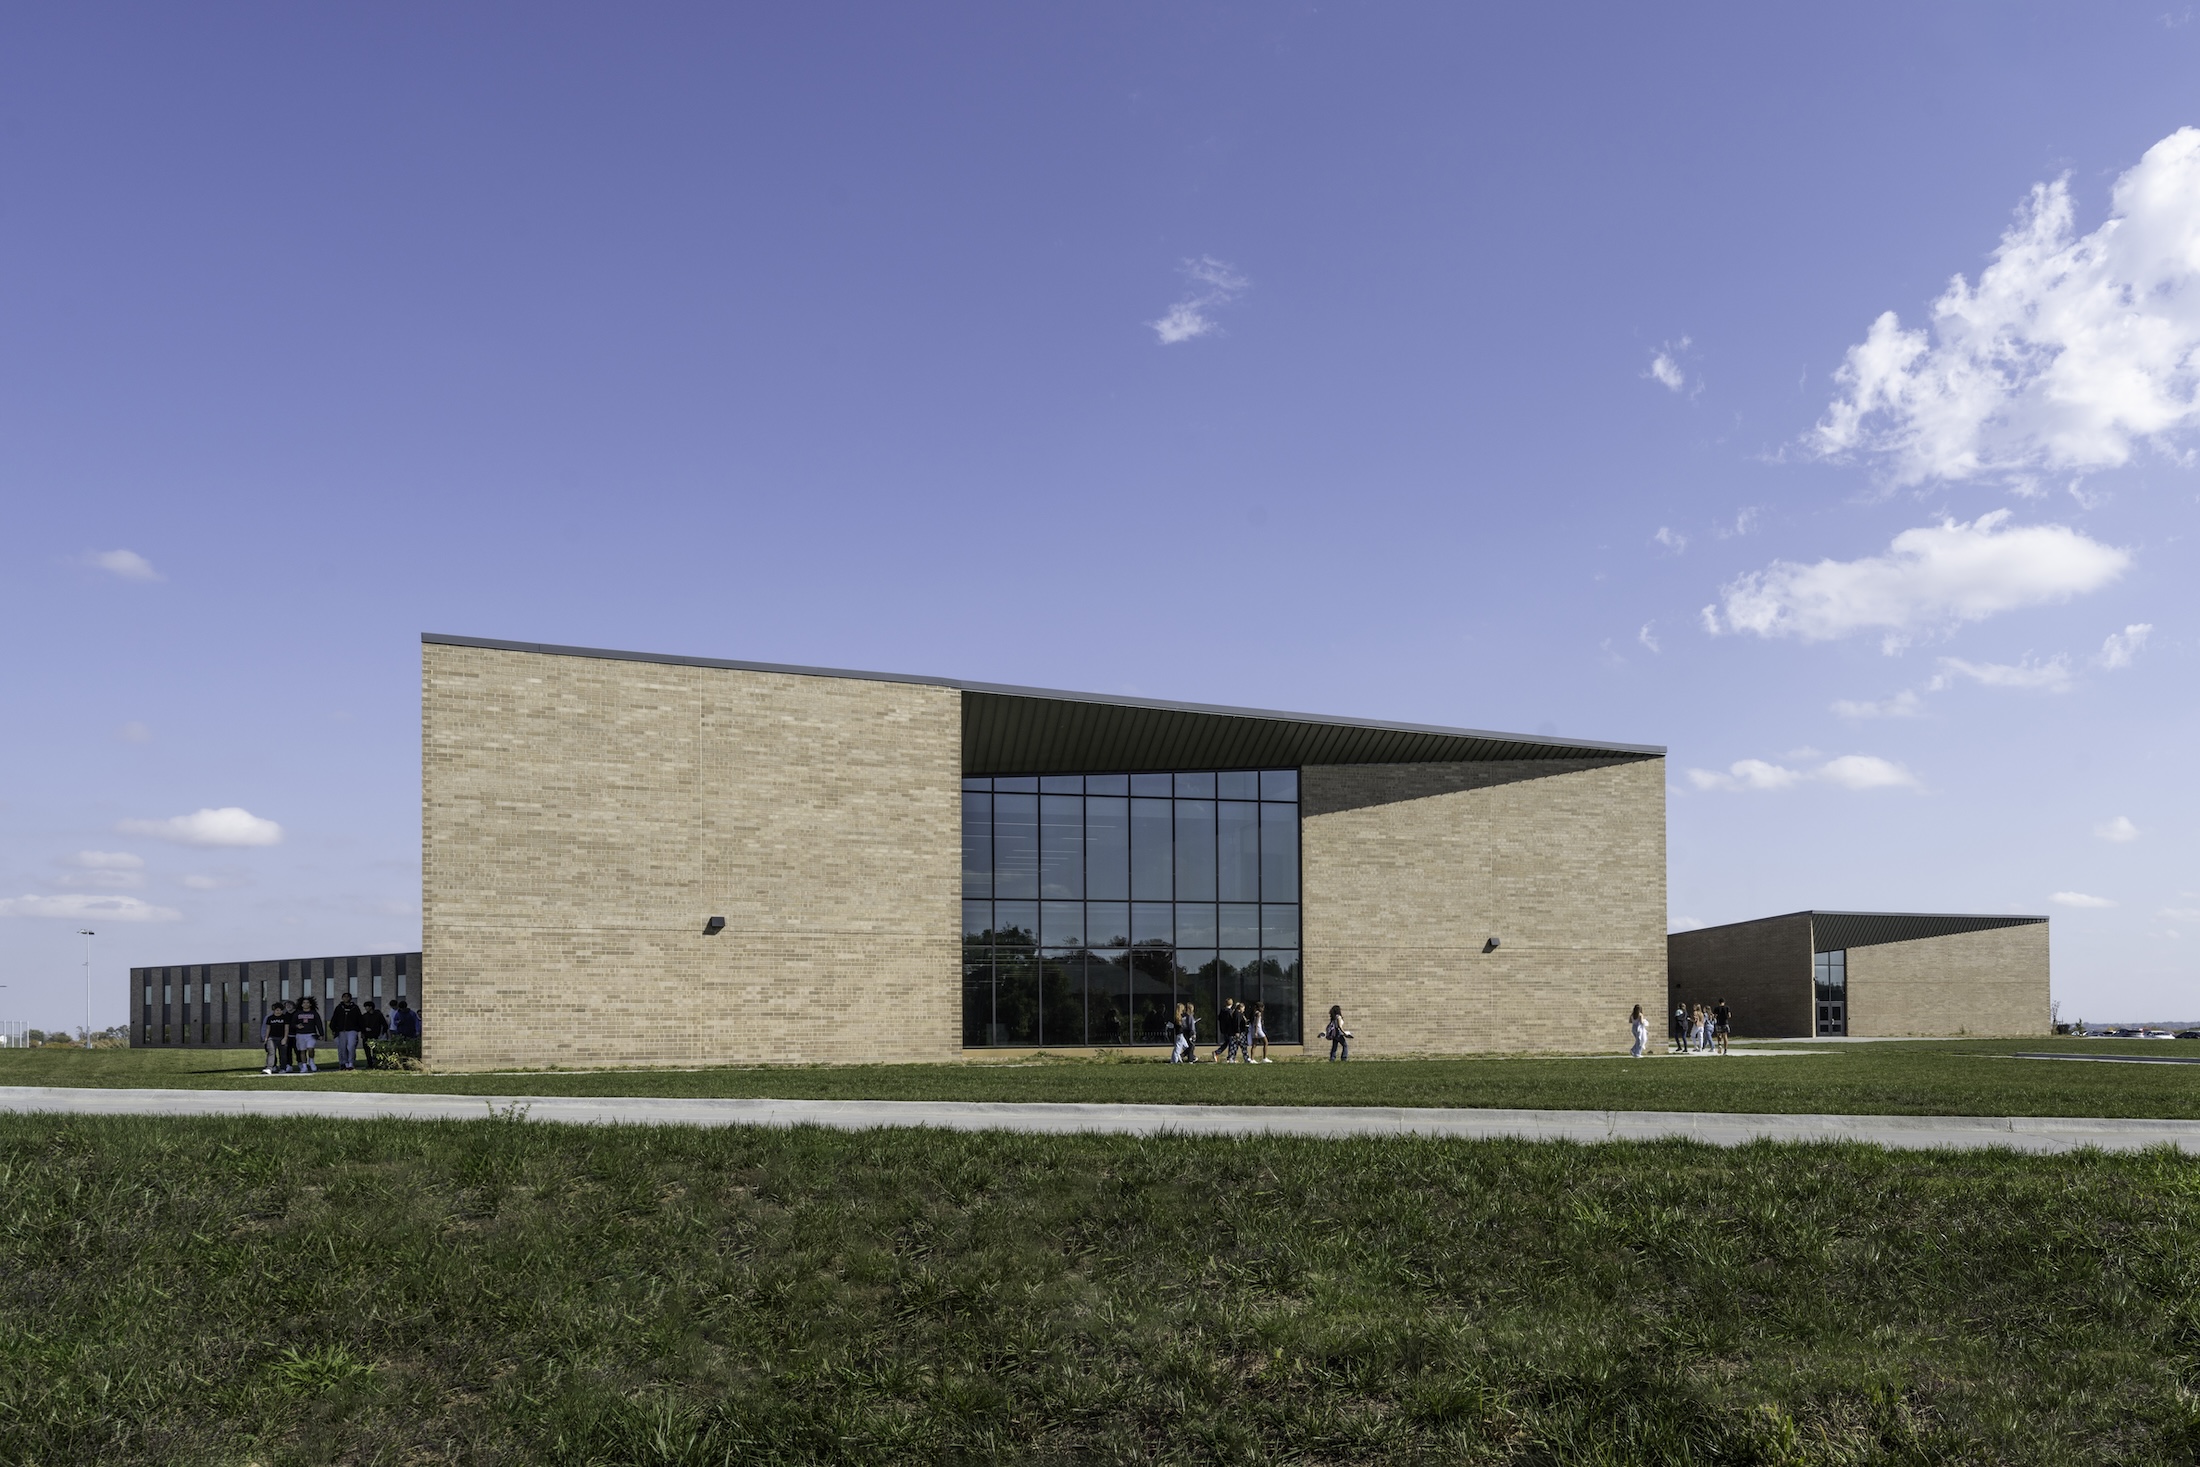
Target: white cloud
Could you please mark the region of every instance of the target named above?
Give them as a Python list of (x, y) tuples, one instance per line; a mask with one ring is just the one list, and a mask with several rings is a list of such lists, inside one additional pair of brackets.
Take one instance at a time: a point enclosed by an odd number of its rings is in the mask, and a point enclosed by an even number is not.
[(1876, 718), (1906, 718), (1922, 716), (1924, 710), (1921, 698), (1914, 690), (1904, 690), (1887, 698), (1876, 701), (1837, 700), (1830, 707), (1839, 716), (1853, 719)]
[(65, 894), (52, 896), (27, 895), (11, 899), (0, 899), (0, 916), (42, 917), (113, 922), (173, 921), (182, 917), (176, 909), (149, 905), (137, 897)]
[(2057, 904), (2073, 908), (2088, 909), (2109, 908), (2118, 905), (2114, 900), (2072, 891), (2062, 891), (2051, 894), (2050, 900)]
[(111, 889), (133, 889), (144, 885), (143, 867), (145, 863), (141, 857), (125, 852), (80, 851), (62, 860), (61, 864), (75, 869), (71, 875), (62, 878), (62, 885)]
[(1823, 457), (1873, 457), (1898, 487), (1981, 476), (2083, 471), (2121, 466), (2143, 442), (2168, 448), (2200, 418), (2200, 129), (2185, 127), (2156, 143), (2114, 186), (2110, 217), (2092, 233), (2078, 237), (2067, 179), (2036, 185), (1974, 287), (1956, 275), (1933, 306), (1929, 326), (1905, 331), (1893, 311), (1882, 313), (1836, 375), (1842, 390), (1808, 440)]
[(1802, 772), (1756, 759), (1745, 759), (1733, 763), (1725, 773), (1691, 768), (1687, 774), (1698, 790), (1718, 789), (1739, 790), (1773, 790), (1787, 788), (1804, 778)]
[(2183, 908), (2165, 907), (2159, 911), (2158, 915), (2167, 919), (2194, 922), (2200, 922), (2200, 908)]
[(123, 833), (150, 837), (193, 846), (266, 846), (280, 843), (283, 833), (279, 823), (256, 816), (239, 807), (223, 807), (218, 809), (202, 809), (191, 814), (163, 820), (124, 820), (118, 827)]
[[(1952, 520), (1896, 535), (1887, 554), (1850, 561), (1821, 560), (1812, 565), (1776, 560), (1765, 571), (1746, 573), (1723, 588), (1725, 626), (1765, 637), (1793, 636), (1811, 641), (1836, 639), (1861, 630), (1883, 630), (1892, 650), (1915, 634), (1951, 627), (2022, 607), (2063, 601), (2115, 581), (2131, 563), (2129, 554), (2061, 525), (2008, 527), (2008, 510), (1999, 510), (1967, 524)], [(1717, 612), (1707, 608), (1706, 627), (1718, 628)]]
[(66, 863), (83, 869), (142, 870), (145, 864), (143, 858), (133, 853), (123, 852), (81, 851), (67, 859)]
[[(1691, 769), (1686, 773), (1697, 790), (1764, 791), (1787, 789), (1805, 781), (1827, 782), (1853, 790), (1919, 786), (1919, 781), (1901, 765), (1875, 756), (1853, 754), (1835, 757), (1808, 771), (1753, 759), (1738, 760), (1724, 772)], [(1810, 756), (1812, 751), (1799, 751), (1789, 757)]]
[(1687, 374), (1680, 364), (1678, 355), (1691, 345), (1689, 337), (1683, 336), (1677, 343), (1667, 342), (1654, 354), (1650, 367), (1643, 375), (1676, 393), (1682, 392), (1687, 386)]
[(1750, 505), (1738, 511), (1731, 528), (1719, 527), (1714, 532), (1722, 539), (1735, 538), (1745, 536), (1753, 532), (1761, 515), (1760, 508)]
[(144, 556), (127, 549), (87, 552), (83, 559), (84, 564), (110, 573), (124, 580), (151, 582), (165, 579)]
[(1684, 916), (1673, 918), (1669, 924), (1669, 929), (1673, 931), (1688, 931), (1702, 929), (1706, 924), (1702, 919)]
[(2020, 689), (2065, 692), (2070, 689), (2070, 673), (2067, 659), (2059, 655), (2043, 662), (2036, 662), (2029, 655), (2018, 664), (1975, 663), (1945, 656), (1939, 660), (1942, 671), (1934, 676), (1928, 686), (1928, 691), (1941, 691), (1953, 685), (1958, 677), (1968, 678), (1985, 686)]
[(2116, 670), (2130, 666), (2145, 645), (2153, 628), (2151, 624), (2141, 623), (2129, 625), (2120, 633), (2113, 633), (2106, 638), (2096, 661), (2103, 669)]
[(1900, 764), (1874, 756), (1852, 754), (1834, 758), (1819, 768), (1814, 777), (1855, 791), (1884, 788), (1915, 787), (1919, 784), (1915, 777)]
[(2117, 843), (2126, 843), (2136, 840), (2141, 832), (2128, 817), (2120, 815), (2111, 820), (2098, 824), (2095, 828), (2095, 834), (2101, 839)]
[(1653, 542), (1663, 546), (1676, 554), (1685, 551), (1688, 541), (1687, 536), (1662, 525), (1651, 538)]
[(137, 721), (131, 721), (123, 725), (118, 731), (117, 736), (124, 741), (138, 743), (148, 742), (152, 737), (152, 731), (147, 724)]
[(1645, 623), (1638, 633), (1638, 641), (1648, 650), (1655, 654), (1661, 652), (1661, 646), (1653, 634), (1654, 623)]
[(1181, 269), (1194, 288), (1185, 298), (1172, 305), (1161, 319), (1145, 323), (1155, 332), (1160, 344), (1170, 345), (1193, 340), (1219, 330), (1219, 324), (1209, 312), (1230, 304), (1250, 288), (1252, 282), (1229, 265), (1210, 256), (1184, 260)]
[(1699, 620), (1707, 635), (1720, 636), (1722, 629), (1718, 619), (1718, 613), (1716, 605), (1707, 605), (1699, 612)]

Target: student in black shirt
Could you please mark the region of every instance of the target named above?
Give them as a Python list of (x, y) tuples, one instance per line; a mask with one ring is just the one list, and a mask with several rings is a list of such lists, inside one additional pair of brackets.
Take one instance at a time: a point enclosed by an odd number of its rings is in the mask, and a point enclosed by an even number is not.
[(279, 1001), (264, 1014), (261, 1025), (261, 1036), (267, 1059), (263, 1074), (271, 1075), (284, 1073), (288, 1043), (288, 1004)]
[(304, 1073), (318, 1073), (315, 1058), (319, 1038), (324, 1031), (324, 1023), (312, 998), (304, 998), (290, 1022), (291, 1038), (299, 1057), (299, 1072)]
[(361, 1034), (366, 1056), (367, 1068), (375, 1068), (378, 1062), (373, 1045), (389, 1032), (389, 1024), (378, 999), (369, 998), (363, 1012), (361, 1023)]
[(356, 1053), (363, 1027), (363, 1014), (351, 993), (345, 992), (329, 1016), (329, 1029), (337, 1044), (340, 1069), (349, 1070), (355, 1068)]

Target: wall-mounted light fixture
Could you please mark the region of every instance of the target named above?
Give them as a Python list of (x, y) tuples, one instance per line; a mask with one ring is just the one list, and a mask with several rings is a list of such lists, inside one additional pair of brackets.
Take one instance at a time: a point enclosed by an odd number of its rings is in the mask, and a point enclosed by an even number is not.
[(1482, 951), (1486, 954), (1493, 952), (1501, 946), (1500, 939), (1492, 935), (1486, 941)]
[(712, 916), (707, 919), (704, 929), (704, 936), (714, 936), (721, 932), (726, 926), (726, 919), (722, 916)]

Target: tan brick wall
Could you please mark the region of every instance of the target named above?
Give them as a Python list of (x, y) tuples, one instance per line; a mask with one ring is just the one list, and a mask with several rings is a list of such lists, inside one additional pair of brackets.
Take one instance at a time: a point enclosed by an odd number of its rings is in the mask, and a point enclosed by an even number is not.
[[(433, 977), (425, 1056), (434, 1068), (717, 1062), (948, 1059), (959, 1053), (960, 693), (936, 686), (708, 668), (430, 644), (423, 647), (424, 968)], [(722, 935), (702, 935), (709, 915), (728, 919)]]
[(2049, 923), (2042, 922), (1983, 931), (1847, 949), (1848, 1031), (1852, 1036), (1881, 1037), (1937, 1035), (2034, 1036), (2049, 1034)]
[(1815, 1034), (1812, 927), (1808, 913), (1672, 934), (1668, 940), (1668, 1017), (1675, 1003), (1730, 1004), (1736, 1038), (1808, 1037)]
[[(1658, 1009), (1665, 996), (1665, 767), (1662, 759), (1540, 761), (1528, 763), (1308, 767), (1302, 771), (1307, 1033), (1310, 1040), (1333, 1003), (1343, 1005), (1358, 1053), (1382, 1055), (1500, 1050), (1624, 1050), (1630, 1006), (1640, 1002), (1651, 1017), (1654, 1042), (1663, 1032)], [(1491, 935), (1502, 941), (1494, 954), (1481, 951)]]

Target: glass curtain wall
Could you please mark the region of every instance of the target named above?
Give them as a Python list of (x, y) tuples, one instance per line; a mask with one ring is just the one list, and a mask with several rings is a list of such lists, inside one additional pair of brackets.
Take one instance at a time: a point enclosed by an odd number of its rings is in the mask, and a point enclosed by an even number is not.
[(1279, 1044), (1301, 1040), (1300, 872), (1298, 779), (1296, 770), (976, 778), (964, 780), (964, 1046), (1158, 1046), (1178, 1003), (1196, 1004), (1203, 1038), (1215, 1034), (1214, 1016), (1228, 999), (1263, 1005), (1266, 1033)]

